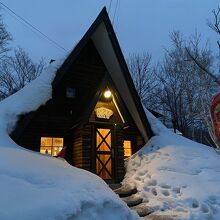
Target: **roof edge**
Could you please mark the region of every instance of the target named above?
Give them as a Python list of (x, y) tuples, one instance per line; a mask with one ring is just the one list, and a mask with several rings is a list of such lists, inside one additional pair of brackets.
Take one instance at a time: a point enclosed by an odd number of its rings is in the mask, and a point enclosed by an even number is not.
[(138, 112), (142, 118), (140, 119), (143, 120), (143, 126), (144, 126), (147, 133), (151, 138), (154, 134), (151, 128), (150, 124), (148, 120), (145, 112), (142, 105), (141, 101), (134, 84), (133, 81), (133, 80), (129, 71), (123, 54), (121, 48), (114, 30), (109, 17), (107, 13), (106, 8), (103, 8), (102, 12), (99, 14), (103, 13), (103, 20), (107, 30), (114, 50), (120, 65), (122, 69), (122, 72), (126, 81), (126, 82), (128, 85), (130, 93), (133, 99)]
[(69, 69), (70, 66), (75, 60), (82, 49), (86, 44), (99, 25), (105, 20), (104, 17), (108, 16), (107, 12), (106, 7), (103, 7), (103, 8), (95, 20), (90, 26), (89, 28), (80, 40), (74, 47), (65, 60), (58, 70), (55, 78), (52, 84), (54, 86), (56, 86), (62, 78), (64, 74), (65, 71)]

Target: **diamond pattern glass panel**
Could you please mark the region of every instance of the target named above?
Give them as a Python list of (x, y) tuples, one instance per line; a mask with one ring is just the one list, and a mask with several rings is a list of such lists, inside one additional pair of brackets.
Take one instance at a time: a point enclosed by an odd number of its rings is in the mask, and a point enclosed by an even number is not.
[(112, 166), (111, 155), (99, 154), (98, 153), (96, 160), (96, 173), (104, 179), (111, 179), (111, 168)]
[(97, 129), (96, 136), (96, 146), (98, 151), (111, 151), (111, 130), (109, 129)]
[(96, 131), (96, 173), (102, 178), (107, 180), (112, 179), (112, 165), (111, 148), (112, 140), (111, 131), (110, 129), (106, 129), (98, 128)]

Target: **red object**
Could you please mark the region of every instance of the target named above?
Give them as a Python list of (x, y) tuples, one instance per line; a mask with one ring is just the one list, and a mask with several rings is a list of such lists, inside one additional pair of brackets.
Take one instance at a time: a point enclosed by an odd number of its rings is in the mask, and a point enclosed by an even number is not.
[(65, 160), (66, 148), (67, 147), (63, 147), (61, 151), (57, 154), (57, 157), (64, 158)]
[(215, 131), (215, 134), (218, 140), (218, 143), (220, 143), (220, 93), (216, 95), (213, 99), (211, 103), (211, 108), (210, 108), (212, 120)]

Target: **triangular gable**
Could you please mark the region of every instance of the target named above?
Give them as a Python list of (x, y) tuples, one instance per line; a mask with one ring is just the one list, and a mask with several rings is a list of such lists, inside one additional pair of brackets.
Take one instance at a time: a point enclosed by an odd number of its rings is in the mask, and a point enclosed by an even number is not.
[[(88, 118), (94, 117), (95, 112), (97, 108), (102, 107), (110, 109), (112, 108), (112, 109), (114, 113), (114, 123), (117, 123), (124, 124), (129, 121), (130, 123), (130, 120), (127, 120), (127, 115), (125, 112), (127, 112), (127, 108), (126, 111), (121, 103), (122, 103), (122, 101), (120, 95), (119, 95), (117, 90), (115, 87), (114, 83), (113, 83), (111, 78), (107, 72), (103, 80), (99, 89), (98, 90), (96, 95), (91, 103), (89, 108), (90, 110), (87, 115)], [(109, 100), (105, 98), (103, 98), (105, 90), (106, 91), (108, 91), (106, 90), (111, 91), (111, 97)], [(124, 115), (124, 112), (126, 114), (126, 118)], [(111, 121), (112, 120), (108, 121), (111, 122)]]
[(97, 18), (91, 26), (83, 37), (75, 47), (63, 64), (57, 72), (57, 75), (53, 83), (53, 86), (56, 86), (71, 66), (84, 46), (85, 46), (90, 39), (92, 40), (106, 67), (119, 93), (131, 115), (137, 127), (144, 138), (146, 142), (153, 134), (147, 119), (138, 95), (134, 85), (127, 66), (114, 31), (107, 13), (106, 8), (103, 8)]

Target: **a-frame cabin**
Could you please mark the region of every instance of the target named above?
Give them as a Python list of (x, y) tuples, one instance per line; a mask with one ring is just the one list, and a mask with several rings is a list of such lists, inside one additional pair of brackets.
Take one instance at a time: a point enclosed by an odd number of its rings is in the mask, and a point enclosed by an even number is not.
[(24, 147), (32, 150), (56, 156), (61, 149), (65, 146), (65, 158), (72, 165), (95, 173), (108, 182), (118, 182), (122, 180), (125, 172), (124, 167), (124, 159), (139, 150), (148, 140), (153, 134), (136, 91), (118, 42), (109, 18), (105, 8), (104, 8), (89, 29), (58, 70), (55, 78), (52, 84), (53, 88), (53, 93), (52, 98), (45, 105), (40, 107), (37, 111), (21, 116), (11, 136), (15, 142)]

